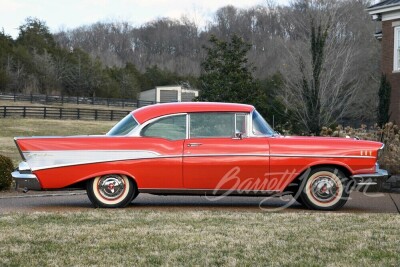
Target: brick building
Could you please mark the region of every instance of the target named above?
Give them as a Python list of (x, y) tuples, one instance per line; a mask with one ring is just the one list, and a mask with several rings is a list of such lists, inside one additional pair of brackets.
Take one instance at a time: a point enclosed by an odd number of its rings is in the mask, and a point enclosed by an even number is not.
[(390, 108), (391, 116), (390, 120), (400, 124), (400, 0), (386, 0), (378, 3), (367, 8), (367, 10), (374, 20), (378, 21), (382, 21), (382, 31), (375, 33), (376, 38), (381, 41), (382, 48), (381, 69), (383, 73), (385, 73), (392, 87)]

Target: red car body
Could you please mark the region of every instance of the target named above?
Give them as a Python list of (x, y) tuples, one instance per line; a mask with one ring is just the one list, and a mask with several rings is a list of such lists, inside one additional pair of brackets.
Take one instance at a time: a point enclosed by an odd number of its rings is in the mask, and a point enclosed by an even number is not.
[[(104, 136), (42, 137), (28, 137), (14, 138), (24, 160), (12, 175), (21, 188), (37, 190), (51, 190), (67, 188), (87, 188), (89, 196), (95, 205), (103, 207), (118, 207), (126, 205), (140, 192), (159, 194), (224, 194), (228, 192), (234, 195), (267, 195), (285, 192), (292, 184), (300, 184), (300, 177), (308, 171), (331, 172), (340, 171), (338, 177), (346, 180), (343, 187), (351, 181), (355, 185), (375, 185), (387, 177), (387, 172), (377, 166), (378, 153), (384, 146), (378, 142), (364, 141), (347, 138), (301, 137), (288, 137), (275, 134), (250, 105), (219, 103), (171, 103), (148, 106), (135, 110)], [(320, 205), (308, 201), (306, 196), (297, 198), (310, 208), (334, 209), (344, 205), (329, 205), (332, 196), (338, 195), (341, 199), (339, 182), (326, 174), (321, 176), (309, 185), (311, 191), (317, 190), (316, 199), (327, 200)], [(326, 190), (330, 191), (330, 197), (326, 196)], [(299, 191), (295, 185), (295, 194)], [(308, 172), (306, 181), (310, 177)]]

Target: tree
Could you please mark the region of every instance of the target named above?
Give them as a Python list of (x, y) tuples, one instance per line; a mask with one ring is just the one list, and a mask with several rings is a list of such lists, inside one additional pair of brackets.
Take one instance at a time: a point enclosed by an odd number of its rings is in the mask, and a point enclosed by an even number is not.
[(19, 27), (19, 35), (16, 41), (17, 44), (24, 46), (28, 48), (31, 53), (35, 49), (37, 53), (41, 54), (45, 51), (49, 52), (56, 48), (56, 43), (54, 40), (53, 36), (50, 31), (45, 22), (35, 18), (30, 17), (26, 19), (25, 24)]
[(208, 55), (203, 63), (202, 61), (202, 72), (199, 79), (201, 88), (200, 94), (197, 100), (204, 101), (226, 102), (247, 103), (252, 103), (256, 97), (258, 92), (258, 87), (256, 82), (253, 78), (246, 55), (250, 48), (250, 45), (246, 43), (243, 39), (236, 35), (232, 35), (230, 42), (223, 41), (218, 39), (212, 35), (210, 39), (211, 47), (204, 47)]
[(380, 126), (384, 126), (388, 121), (389, 123), (390, 115), (389, 110), (390, 104), (391, 86), (385, 74), (382, 74), (381, 79), (378, 95), (379, 98), (379, 102), (377, 110), (377, 117), (378, 125)]
[[(338, 2), (314, 1), (305, 3), (303, 12), (308, 16), (297, 23), (298, 31), (295, 44), (287, 43), (287, 58), (282, 73), (285, 79), (285, 86), (281, 96), (288, 110), (291, 111), (297, 122), (301, 124), (304, 131), (310, 134), (319, 134), (322, 127), (331, 125), (340, 121), (355, 103), (356, 97), (361, 88), (360, 83), (362, 76), (355, 72), (356, 68), (355, 61), (359, 52), (353, 35), (345, 30), (348, 24), (346, 14), (347, 10), (342, 9)], [(303, 24), (308, 21), (308, 28)]]

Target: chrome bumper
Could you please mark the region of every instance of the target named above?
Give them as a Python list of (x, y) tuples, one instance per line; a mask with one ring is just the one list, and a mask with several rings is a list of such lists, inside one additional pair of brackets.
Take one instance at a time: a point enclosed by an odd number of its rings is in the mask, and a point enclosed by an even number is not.
[[(35, 174), (32, 174), (28, 168), (27, 164), (25, 162), (21, 162), (23, 163), (20, 163), (19, 168), (13, 172), (11, 174), (13, 178), (16, 183), (17, 187), (19, 187), (30, 190), (40, 190), (42, 189), (39, 181)], [(22, 169), (24, 173), (21, 173), (20, 170), (22, 171)]]
[(380, 191), (382, 188), (383, 183), (389, 178), (389, 173), (385, 170), (381, 169), (380, 170), (378, 166), (375, 173), (363, 174), (357, 174), (350, 177), (351, 178), (352, 178), (355, 183), (356, 190), (360, 191), (364, 191), (366, 190), (371, 192), (376, 191)]

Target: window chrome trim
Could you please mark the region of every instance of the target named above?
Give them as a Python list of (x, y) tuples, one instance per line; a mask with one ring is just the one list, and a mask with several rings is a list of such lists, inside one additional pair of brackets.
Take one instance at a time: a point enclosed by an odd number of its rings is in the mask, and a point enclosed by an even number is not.
[[(203, 114), (207, 113), (208, 114), (212, 113), (221, 114), (233, 114), (234, 116), (234, 130), (233, 128), (234, 134), (236, 130), (236, 117), (238, 114), (241, 115), (245, 115), (246, 125), (246, 131), (248, 132), (248, 127), (249, 123), (247, 123), (249, 114), (248, 112), (236, 111), (213, 111), (209, 112), (205, 111), (203, 112), (192, 112), (188, 113), (188, 120), (189, 128), (188, 126), (189, 133), (188, 131), (187, 139), (231, 139), (235, 137), (235, 134), (232, 136), (217, 136), (197, 137), (191, 137), (190, 132), (191, 117), (189, 116), (192, 114)], [(247, 134), (242, 137), (244, 138), (248, 137), (248, 134)]]
[[(249, 114), (249, 123), (250, 121), (249, 126), (250, 126), (249, 128), (249, 132), (248, 137), (257, 138), (273, 137), (274, 136), (273, 134), (269, 135), (255, 135), (253, 132), (253, 113), (257, 110), (254, 108)], [(265, 118), (264, 119), (265, 121)]]
[[(116, 125), (122, 120), (122, 119), (115, 124), (105, 135), (106, 136), (115, 137), (119, 137), (130, 136), (133, 131), (139, 127), (140, 127), (141, 124), (138, 122), (133, 113), (134, 112), (131, 112), (127, 115), (131, 115), (133, 119), (137, 124), (138, 125), (131, 130), (131, 131), (124, 135), (109, 135), (109, 133), (115, 126)], [(124, 119), (126, 116), (123, 118)]]
[[(145, 138), (145, 136), (142, 136), (141, 133), (144, 128), (148, 125), (159, 120), (164, 119), (169, 117), (186, 115), (186, 134), (185, 139), (177, 139), (179, 140), (183, 140), (188, 139), (188, 131), (187, 126), (188, 122), (188, 113), (173, 113), (175, 114), (170, 114), (154, 118), (145, 122), (134, 129), (132, 131), (129, 135), (131, 137), (141, 137)], [(171, 139), (168, 139), (164, 138), (164, 139), (169, 140)], [(158, 137), (161, 138), (163, 137)]]

